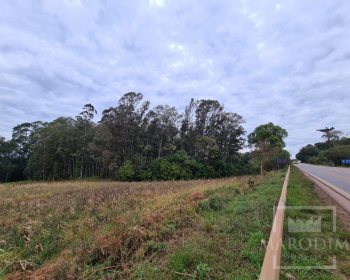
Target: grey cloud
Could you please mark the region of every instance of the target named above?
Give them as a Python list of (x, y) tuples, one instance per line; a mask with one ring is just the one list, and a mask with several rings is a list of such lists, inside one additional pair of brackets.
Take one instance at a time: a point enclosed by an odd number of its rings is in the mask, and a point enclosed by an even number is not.
[(350, 102), (348, 91), (350, 84), (350, 64), (348, 47), (350, 43), (350, 1), (332, 1), (263, 1), (202, 1), (198, 0), (160, 1), (106, 1), (80, 0), (22, 1), (4, 0), (0, 5), (0, 134), (9, 137), (13, 126), (22, 122), (42, 119), (46, 121), (62, 115), (75, 117), (84, 103), (92, 102), (100, 111), (115, 104), (122, 93), (133, 91), (141, 92), (154, 104), (167, 103), (183, 109), (191, 97), (198, 98), (216, 98), (225, 104), (226, 108), (238, 112), (246, 119), (245, 129), (250, 132), (259, 124), (272, 121), (286, 128), (289, 132), (287, 147), (294, 155), (302, 145), (321, 140), (315, 129), (328, 125), (334, 126), (346, 132), (350, 129), (345, 118)]

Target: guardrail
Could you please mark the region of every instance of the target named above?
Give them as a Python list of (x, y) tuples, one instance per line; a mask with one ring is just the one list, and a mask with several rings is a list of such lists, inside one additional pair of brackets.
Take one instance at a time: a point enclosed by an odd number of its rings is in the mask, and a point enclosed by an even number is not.
[(285, 177), (281, 194), (277, 208), (275, 214), (273, 224), (265, 254), (264, 260), (259, 279), (262, 280), (279, 280), (280, 270), (281, 252), (283, 229), (285, 208), (290, 171), (290, 165)]
[(345, 210), (350, 214), (350, 194), (346, 192), (332, 184), (322, 179), (321, 178), (301, 169), (302, 168), (298, 168), (298, 169), (306, 174), (312, 180), (316, 183), (332, 198)]

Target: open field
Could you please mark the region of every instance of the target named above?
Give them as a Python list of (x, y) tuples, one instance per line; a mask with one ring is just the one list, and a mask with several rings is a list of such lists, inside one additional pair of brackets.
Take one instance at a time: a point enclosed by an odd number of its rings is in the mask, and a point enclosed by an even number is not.
[[(0, 257), (2, 275), (7, 274), (9, 279), (15, 279), (24, 275), (30, 275), (34, 277), (47, 276), (58, 279), (73, 277), (94, 279), (99, 278), (149, 278), (151, 273), (156, 273), (164, 278), (180, 276), (174, 272), (197, 273), (196, 266), (204, 271), (211, 255), (201, 256), (205, 253), (200, 246), (194, 251), (190, 246), (200, 241), (216, 250), (216, 254), (224, 256), (222, 253), (234, 255), (241, 251), (243, 243), (241, 239), (252, 221), (244, 220), (242, 214), (247, 213), (253, 217), (256, 210), (254, 202), (246, 199), (246, 195), (255, 193), (253, 188), (249, 188), (247, 177), (216, 180), (139, 183), (95, 182), (68, 182), (44, 184), (4, 185), (0, 186), (1, 200), (1, 228), (0, 237), (2, 249)], [(251, 240), (243, 252), (243, 264), (233, 266), (228, 269), (233, 272), (238, 266), (247, 273), (254, 267), (254, 274), (258, 273), (259, 263), (263, 252), (256, 258), (249, 247), (254, 240), (260, 245), (260, 234), (247, 238)], [(270, 188), (261, 190), (270, 194), (263, 203), (268, 215), (260, 218), (267, 222), (271, 221), (271, 207), (280, 190), (280, 175), (271, 175), (267, 180), (272, 180)], [(231, 253), (227, 244), (214, 243), (229, 241), (217, 237), (224, 234), (231, 237)], [(219, 271), (211, 270), (209, 274), (222, 276), (227, 268), (218, 266)], [(256, 229), (261, 227), (259, 215), (252, 225)], [(256, 185), (267, 179), (254, 177)], [(267, 235), (270, 227), (266, 223), (263, 235)], [(223, 210), (228, 213), (221, 219), (217, 218)], [(236, 213), (237, 221), (233, 216), (228, 219), (229, 213)], [(180, 248), (184, 248), (184, 253), (176, 252)], [(28, 271), (18, 274), (23, 268)]]
[[(225, 179), (167, 182), (122, 183), (116, 182), (76, 182), (17, 184), (0, 185), (0, 278), (17, 279), (88, 279), (257, 279), (263, 259), (265, 250), (262, 241), (268, 238), (272, 222), (272, 208), (280, 194), (284, 173), (270, 173), (265, 176), (252, 177), (254, 184), (250, 183), (248, 177), (229, 178)], [(310, 185), (297, 171), (293, 169), (288, 202), (305, 206), (315, 195)], [(333, 253), (342, 259), (340, 268), (333, 274), (322, 271), (298, 274), (299, 279), (342, 279), (349, 274), (348, 252), (341, 250)], [(292, 254), (297, 252), (285, 251), (283, 255), (285, 262), (293, 261)], [(349, 240), (349, 234), (340, 230), (341, 238)], [(281, 278), (286, 280), (288, 275), (283, 273)], [(330, 254), (324, 251), (325, 259)]]

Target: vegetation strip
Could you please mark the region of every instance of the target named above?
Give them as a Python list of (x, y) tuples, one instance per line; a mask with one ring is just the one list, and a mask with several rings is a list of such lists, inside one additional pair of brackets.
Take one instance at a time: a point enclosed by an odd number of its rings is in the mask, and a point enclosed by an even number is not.
[(240, 187), (234, 184), (225, 185), (209, 192), (207, 198), (200, 201), (196, 209), (197, 216), (195, 225), (182, 241), (174, 246), (169, 246), (167, 254), (158, 259), (157, 257), (150, 262), (140, 263), (135, 270), (136, 274), (132, 279), (194, 279), (194, 275), (198, 279), (257, 279), (259, 274), (265, 250), (262, 240), (266, 240), (271, 229), (272, 211), (275, 199), (280, 195), (281, 187), (281, 180), (285, 173), (274, 173), (264, 176), (260, 182), (254, 178), (254, 184)]
[(337, 130), (333, 127), (329, 128), (327, 127), (318, 131), (322, 133), (322, 138), (326, 138), (326, 142), (320, 142), (313, 144), (309, 144), (301, 148), (299, 152), (296, 154), (296, 158), (304, 163), (308, 163), (320, 165), (340, 166), (341, 165), (349, 166), (349, 161), (345, 162), (345, 160), (350, 160), (350, 137), (346, 137), (340, 130)]
[[(350, 233), (342, 223), (338, 219), (335, 233), (333, 230), (333, 213), (328, 208), (325, 203), (316, 193), (312, 182), (300, 171), (296, 168), (292, 166), (288, 190), (287, 205), (289, 207), (297, 206), (297, 209), (287, 209), (285, 215), (285, 222), (284, 226), (286, 229), (283, 236), (282, 257), (281, 262), (283, 267), (294, 267), (292, 270), (288, 269), (282, 269), (281, 274), (281, 279), (316, 280), (341, 280), (350, 278), (350, 252), (349, 247), (350, 237)], [(290, 231), (290, 221), (295, 220), (312, 221), (321, 215), (321, 231), (299, 232)], [(333, 262), (334, 257), (336, 260), (336, 265), (333, 270), (327, 269)], [(299, 211), (298, 207), (307, 207)], [(324, 206), (326, 210), (318, 210)]]
[(262, 280), (272, 280), (279, 279), (280, 269), (280, 264), (281, 252), (283, 229), (284, 219), (284, 215), (287, 197), (287, 191), (289, 179), (290, 169), (290, 165), (284, 180), (281, 194), (277, 208), (275, 212), (274, 221), (273, 223), (263, 264), (259, 279)]

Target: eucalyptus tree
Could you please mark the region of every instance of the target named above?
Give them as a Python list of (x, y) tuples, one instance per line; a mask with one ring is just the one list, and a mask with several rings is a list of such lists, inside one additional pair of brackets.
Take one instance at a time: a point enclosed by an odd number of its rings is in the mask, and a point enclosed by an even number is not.
[(159, 159), (163, 156), (171, 155), (175, 152), (176, 148), (176, 140), (178, 133), (178, 129), (177, 125), (180, 117), (175, 107), (171, 107), (167, 105), (159, 105), (147, 113), (147, 117), (149, 124), (147, 130), (147, 146), (151, 147), (151, 151), (153, 151), (153, 156)]
[(195, 109), (196, 103), (194, 99), (192, 98), (189, 103), (186, 107), (182, 118), (180, 129), (180, 136), (179, 143), (180, 149), (184, 150), (185, 151), (190, 155), (194, 155), (195, 151), (194, 147), (195, 147), (196, 136), (195, 125)]
[[(215, 100), (199, 100), (197, 101), (191, 100), (190, 105), (186, 108), (181, 128), (182, 143), (185, 143), (184, 147), (190, 147), (189, 152), (192, 152), (191, 148), (207, 146), (205, 143), (213, 142), (213, 146), (217, 146), (221, 156), (225, 160), (232, 160), (237, 155), (239, 150), (243, 148), (244, 144), (244, 137), (245, 131), (242, 125), (244, 122), (243, 118), (239, 115), (235, 113), (225, 111), (224, 106)], [(198, 148), (193, 151), (198, 152)], [(204, 136), (205, 138), (201, 140)]]
[(33, 151), (27, 165), (27, 171), (31, 178), (36, 179), (50, 180), (72, 178), (76, 178), (77, 168), (76, 151), (77, 147), (76, 120), (69, 118), (61, 117), (49, 123), (46, 124), (37, 131), (34, 135), (34, 140)]
[(142, 154), (142, 144), (144, 135), (144, 131), (143, 129), (146, 116), (149, 106), (149, 101), (142, 102), (144, 96), (140, 93), (130, 92), (123, 95), (120, 99), (117, 106), (103, 111), (102, 115), (101, 124), (107, 127), (112, 136), (112, 140), (111, 147), (108, 148), (113, 154), (113, 159), (109, 166), (110, 169), (116, 170), (125, 160), (132, 159), (138, 154)]
[(89, 103), (84, 105), (83, 110), (76, 118), (76, 124), (78, 139), (76, 155), (80, 162), (80, 169), (79, 173), (81, 178), (85, 177), (91, 173), (94, 168), (95, 163), (88, 158), (88, 151), (89, 153), (88, 147), (89, 143), (91, 143), (94, 136), (94, 131), (95, 125), (92, 120), (97, 112), (93, 105)]
[(48, 123), (37, 122), (31, 123), (24, 123), (14, 128), (12, 140), (8, 141), (1, 138), (0, 143), (0, 177), (2, 181), (7, 180), (24, 179), (27, 174), (29, 178), (47, 180), (75, 178), (82, 178), (94, 176), (122, 178), (130, 180), (135, 178), (146, 179), (193, 178), (223, 176), (231, 174), (232, 166), (237, 165), (240, 150), (243, 146), (244, 140), (243, 118), (238, 114), (226, 111), (223, 105), (215, 100), (196, 100), (192, 99), (182, 115), (174, 107), (167, 105), (158, 105), (149, 110), (150, 102), (144, 100), (142, 93), (130, 92), (122, 95), (115, 107), (111, 107), (103, 111), (101, 121), (95, 124), (93, 120), (97, 112), (91, 103), (84, 105), (82, 110), (75, 118), (61, 117)]
[(219, 124), (221, 118), (221, 114), (225, 111), (223, 107), (218, 101), (214, 100), (200, 100), (196, 102), (195, 119), (196, 130), (196, 134), (198, 138), (206, 136), (214, 136)]
[(12, 140), (7, 141), (5, 138), (0, 136), (0, 182), (7, 182), (10, 180), (18, 180), (22, 179), (23, 173), (22, 175), (21, 169), (19, 169), (18, 161), (16, 151), (16, 143)]

